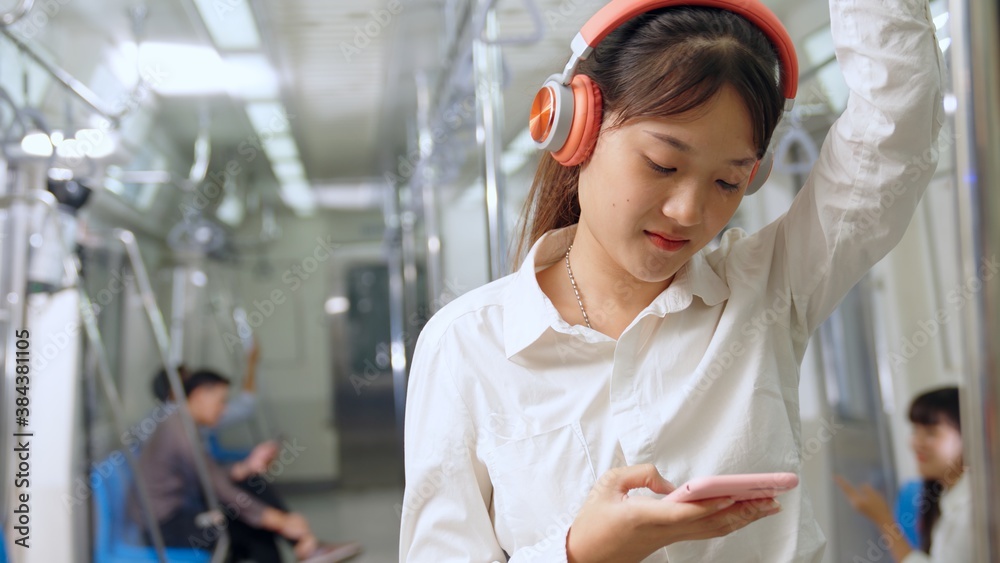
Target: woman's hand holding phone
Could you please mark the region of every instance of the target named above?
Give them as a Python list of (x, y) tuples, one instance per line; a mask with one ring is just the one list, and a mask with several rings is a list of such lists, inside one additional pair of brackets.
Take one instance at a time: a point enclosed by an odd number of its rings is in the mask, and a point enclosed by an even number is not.
[(570, 528), (567, 538), (567, 553), (569, 563), (638, 562), (662, 547), (681, 541), (708, 539), (727, 535), (755, 521), (780, 511), (780, 504), (769, 498), (737, 502), (730, 498), (717, 498), (699, 501), (683, 502), (627, 495), (631, 489), (647, 488), (656, 493), (669, 494), (676, 488), (661, 476), (653, 465), (645, 464), (613, 469), (605, 473), (591, 491)]

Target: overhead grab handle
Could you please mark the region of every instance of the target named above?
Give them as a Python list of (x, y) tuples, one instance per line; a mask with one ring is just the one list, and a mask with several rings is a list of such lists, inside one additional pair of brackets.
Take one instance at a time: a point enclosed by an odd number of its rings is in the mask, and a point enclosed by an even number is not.
[(0, 25), (6, 27), (14, 24), (27, 14), (32, 8), (35, 0), (21, 0), (14, 8), (0, 16)]
[(504, 38), (490, 39), (486, 33), (486, 23), (487, 15), (497, 4), (498, 0), (488, 0), (488, 2), (478, 17), (475, 29), (479, 29), (479, 40), (488, 45), (531, 45), (539, 43), (545, 37), (545, 26), (542, 17), (535, 0), (522, 0), (532, 21), (534, 29), (531, 34)]
[[(815, 143), (803, 126), (799, 116), (793, 112), (787, 132), (780, 140), (775, 150), (775, 171), (795, 175), (808, 175), (812, 169), (819, 156), (819, 150)], [(791, 151), (793, 146), (798, 147), (800, 151), (795, 160), (791, 160)]]

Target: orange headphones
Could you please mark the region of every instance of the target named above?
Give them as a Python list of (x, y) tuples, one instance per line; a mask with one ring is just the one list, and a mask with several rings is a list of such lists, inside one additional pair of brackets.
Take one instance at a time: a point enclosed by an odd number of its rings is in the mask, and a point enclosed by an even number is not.
[[(784, 27), (771, 10), (758, 0), (612, 0), (591, 17), (571, 43), (572, 55), (563, 72), (549, 77), (538, 92), (532, 104), (529, 131), (538, 148), (550, 150), (557, 161), (566, 166), (573, 166), (584, 162), (593, 151), (601, 125), (602, 101), (600, 89), (589, 76), (575, 74), (580, 61), (586, 59), (606, 36), (619, 26), (640, 14), (660, 8), (686, 6), (700, 6), (724, 9), (742, 16), (763, 31), (777, 50), (781, 66), (781, 87), (785, 99), (784, 114), (792, 110), (798, 84), (798, 64), (793, 42)], [(769, 146), (764, 157), (757, 162), (751, 174), (747, 195), (756, 192), (765, 182), (773, 164), (773, 154)]]

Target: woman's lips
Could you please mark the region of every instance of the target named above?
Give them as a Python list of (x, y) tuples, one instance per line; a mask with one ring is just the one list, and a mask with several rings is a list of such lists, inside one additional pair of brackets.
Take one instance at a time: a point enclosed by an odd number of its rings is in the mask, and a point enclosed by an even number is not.
[(678, 239), (665, 237), (648, 231), (643, 231), (653, 244), (664, 251), (673, 252), (678, 251), (691, 241), (684, 239)]

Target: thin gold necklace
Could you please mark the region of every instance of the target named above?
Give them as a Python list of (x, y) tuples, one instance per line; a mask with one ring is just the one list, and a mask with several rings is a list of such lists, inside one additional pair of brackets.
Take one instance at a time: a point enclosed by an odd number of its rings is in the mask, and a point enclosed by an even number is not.
[(568, 274), (573, 289), (581, 312), (587, 327), (592, 328), (587, 314), (584, 308), (575, 280), (570, 264), (570, 260), (569, 255), (573, 245), (570, 245), (565, 254), (565, 261)]

